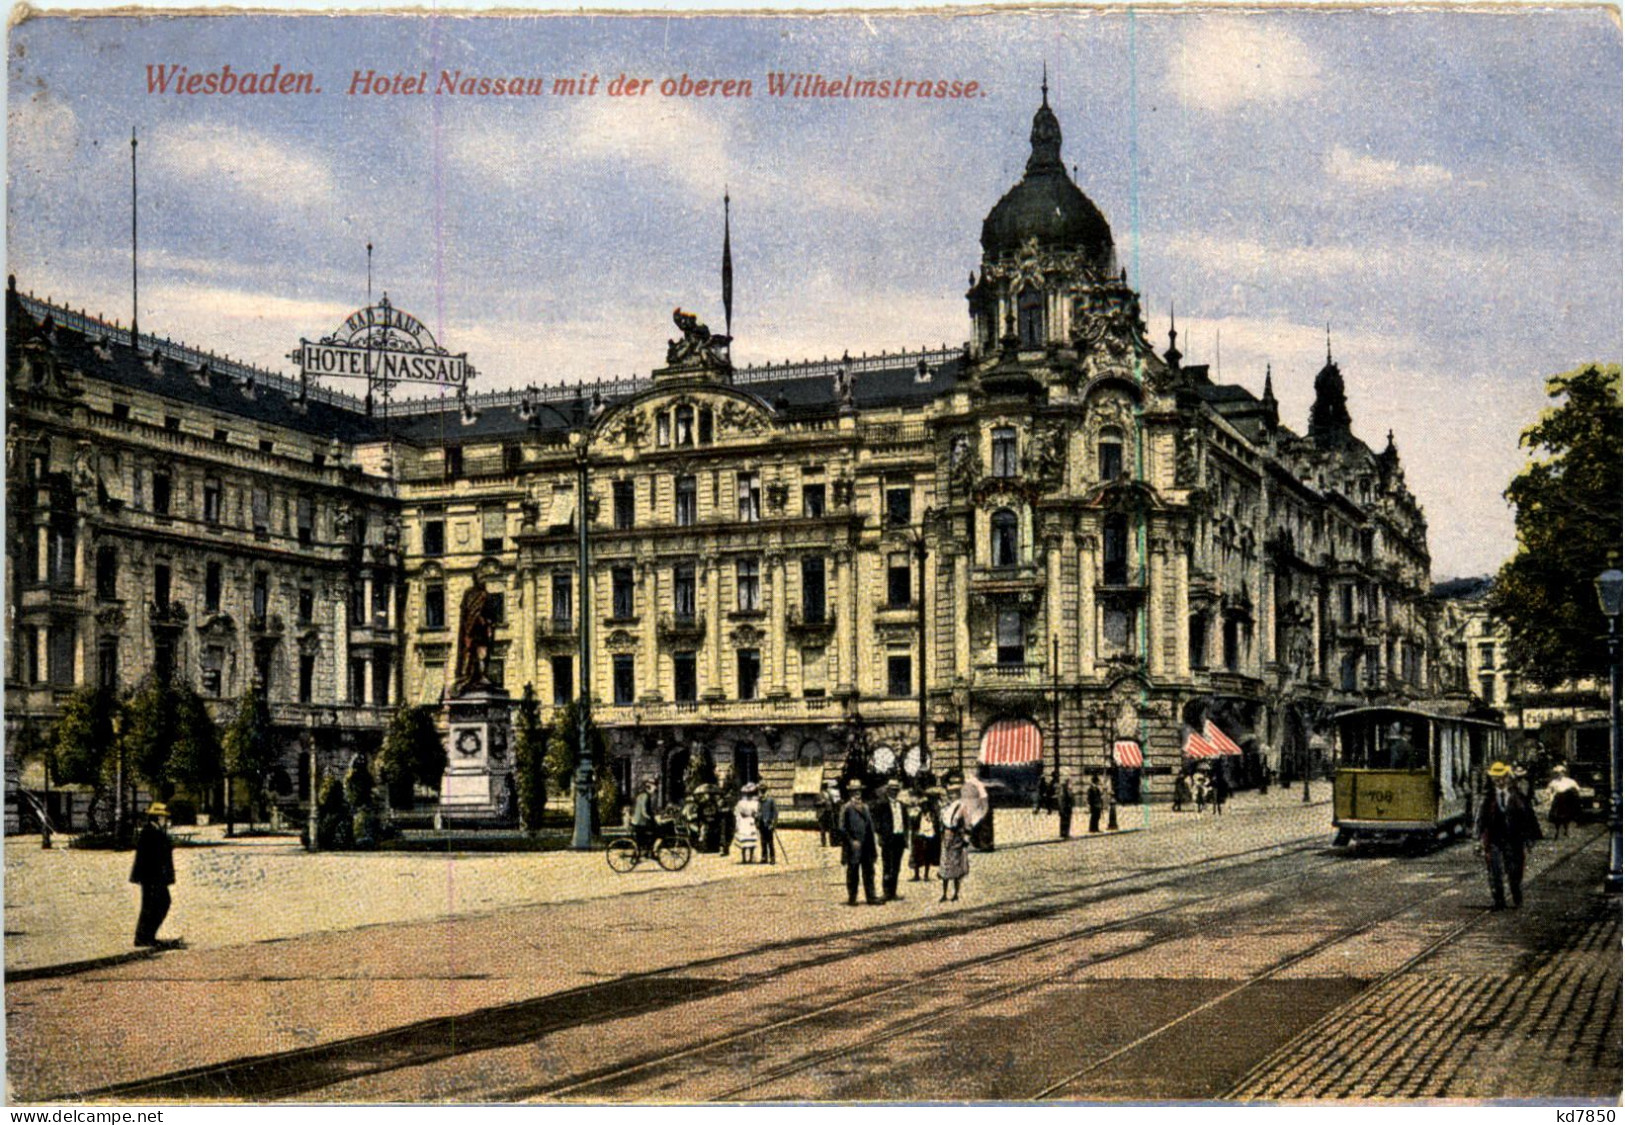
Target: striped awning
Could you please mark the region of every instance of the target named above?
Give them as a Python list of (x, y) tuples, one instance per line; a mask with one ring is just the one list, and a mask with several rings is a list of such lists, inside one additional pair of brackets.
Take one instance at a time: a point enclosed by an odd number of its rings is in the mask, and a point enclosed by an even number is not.
[(1134, 740), (1117, 740), (1113, 747), (1113, 758), (1116, 765), (1125, 768), (1141, 768), (1144, 763), (1143, 754), (1139, 743)]
[(981, 746), (979, 761), (989, 765), (1027, 765), (1041, 761), (1041, 735), (1037, 725), (1029, 720), (1006, 719), (996, 721), (985, 730)]
[(1184, 756), (1193, 759), (1203, 759), (1221, 756), (1219, 751), (1211, 745), (1197, 731), (1188, 731), (1184, 748)]
[(1222, 755), (1235, 756), (1241, 756), (1243, 752), (1241, 747), (1228, 736), (1209, 719), (1204, 726), (1204, 741)]

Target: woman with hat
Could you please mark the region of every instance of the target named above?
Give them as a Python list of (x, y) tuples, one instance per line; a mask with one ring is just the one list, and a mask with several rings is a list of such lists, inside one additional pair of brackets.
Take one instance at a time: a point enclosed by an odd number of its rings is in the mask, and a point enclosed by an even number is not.
[(1550, 797), (1548, 818), (1554, 829), (1554, 838), (1567, 835), (1571, 824), (1578, 820), (1580, 812), (1580, 795), (1578, 783), (1568, 775), (1566, 767), (1559, 765), (1552, 769), (1552, 779), (1547, 787)]
[(942, 832), (939, 877), (943, 885), (939, 902), (948, 901), (951, 883), (952, 901), (958, 901), (961, 880), (968, 874), (970, 836), (972, 824), (966, 805), (968, 800), (976, 801), (977, 797), (971, 790), (970, 782), (966, 782), (960, 798), (949, 805), (941, 817)]
[(741, 790), (741, 797), (733, 808), (734, 826), (734, 841), (739, 845), (741, 852), (740, 862), (747, 864), (754, 863), (759, 838), (758, 827), (759, 804), (757, 798), (758, 786), (754, 783), (746, 783)]
[(941, 787), (931, 786), (909, 806), (907, 818), (911, 835), (911, 881), (930, 880), (931, 868), (941, 863), (941, 834), (942, 830), (941, 801), (946, 793)]

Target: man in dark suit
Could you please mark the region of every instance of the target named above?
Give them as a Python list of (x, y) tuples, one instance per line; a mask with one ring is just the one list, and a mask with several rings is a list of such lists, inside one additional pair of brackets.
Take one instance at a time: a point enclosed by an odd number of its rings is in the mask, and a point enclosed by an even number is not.
[(1071, 834), (1071, 825), (1075, 802), (1069, 776), (1062, 776), (1060, 783), (1058, 798), (1059, 826), (1060, 839), (1069, 839)]
[(1481, 802), (1476, 823), (1478, 836), (1485, 860), (1492, 897), (1492, 910), (1502, 910), (1506, 907), (1503, 879), (1510, 887), (1513, 907), (1521, 906), (1526, 844), (1543, 838), (1537, 819), (1524, 795), (1513, 785), (1514, 770), (1504, 762), (1494, 762), (1486, 772), (1493, 785)]
[(775, 832), (778, 815), (776, 800), (769, 793), (769, 787), (764, 783), (758, 785), (758, 802), (759, 806), (757, 822), (761, 840), (762, 862), (776, 865), (776, 855)]
[(856, 905), (858, 884), (861, 876), (867, 902), (873, 905), (884, 901), (875, 894), (874, 871), (876, 853), (875, 826), (869, 809), (862, 799), (862, 782), (855, 779), (847, 783), (848, 799), (841, 809), (837, 824), (842, 850), (842, 861), (845, 866), (849, 905)]
[(1089, 833), (1096, 833), (1100, 832), (1100, 819), (1104, 806), (1104, 797), (1100, 783), (1100, 777), (1098, 773), (1091, 773), (1090, 781), (1086, 794), (1086, 801), (1089, 814)]
[(882, 861), (882, 892), (887, 899), (897, 899), (901, 862), (907, 846), (907, 826), (900, 798), (901, 790), (900, 782), (895, 779), (888, 782), (882, 795), (871, 808), (871, 812)]
[(130, 882), (141, 886), (141, 907), (133, 943), (139, 947), (156, 947), (163, 945), (156, 936), (170, 908), (171, 896), (169, 888), (175, 881), (171, 841), (165, 827), (168, 817), (167, 807), (160, 802), (148, 806), (145, 822), (137, 838)]

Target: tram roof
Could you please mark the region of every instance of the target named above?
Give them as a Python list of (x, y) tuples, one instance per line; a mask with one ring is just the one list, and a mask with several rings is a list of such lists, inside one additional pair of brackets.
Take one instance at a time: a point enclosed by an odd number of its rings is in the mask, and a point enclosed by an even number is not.
[(1339, 722), (1353, 717), (1384, 715), (1402, 715), (1422, 718), (1435, 721), (1469, 724), (1495, 728), (1505, 727), (1503, 722), (1479, 717), (1473, 717), (1420, 708), (1388, 705), (1355, 708), (1338, 713), (1335, 718)]

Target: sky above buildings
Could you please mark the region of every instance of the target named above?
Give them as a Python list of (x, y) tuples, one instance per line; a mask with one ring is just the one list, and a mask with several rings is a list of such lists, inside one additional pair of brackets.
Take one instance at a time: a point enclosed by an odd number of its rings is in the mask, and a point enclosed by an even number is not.
[[(1174, 309), (1186, 358), (1258, 393), (1269, 364), (1285, 422), (1302, 431), (1330, 330), (1358, 435), (1378, 449), (1392, 428), (1413, 490), (1427, 511), (1436, 578), (1492, 571), (1514, 549), (1512, 515), (1499, 494), (1524, 461), (1516, 437), (1542, 410), (1547, 375), (1621, 355), (1621, 47), (1619, 27), (1600, 9), (1551, 11), (1095, 11), (976, 15), (331, 17), (305, 16), (34, 19), (12, 29), (9, 43), (7, 259), (21, 289), (129, 322), (130, 128), (140, 133), (140, 326), (292, 375), (286, 353), (367, 303), (367, 242), (374, 244), (374, 286), (481, 370), (475, 390), (645, 374), (662, 362), (678, 304), (721, 331), (722, 192), (732, 195), (736, 361), (753, 363), (960, 343), (967, 335), (966, 278), (978, 265), (981, 219), (1022, 173), (1043, 65), (1064, 134), (1063, 157), (1107, 218), (1160, 350)], [(773, 98), (773, 73), (978, 82), (978, 96), (954, 101)], [(235, 73), (310, 72), (319, 95), (221, 96), (149, 93), (154, 66), (218, 74), (228, 64)], [(464, 77), (540, 77), (549, 93), (534, 98), (433, 93), (443, 72)], [(660, 82), (682, 77), (750, 80), (751, 98), (662, 97)], [(355, 74), (427, 76), (428, 93), (351, 94)], [(608, 97), (609, 82), (621, 75), (654, 80), (643, 97)], [(599, 77), (592, 96), (553, 95), (554, 78)]]

